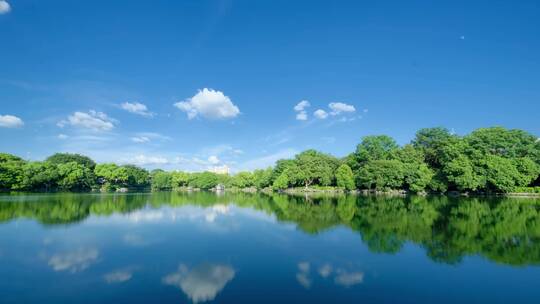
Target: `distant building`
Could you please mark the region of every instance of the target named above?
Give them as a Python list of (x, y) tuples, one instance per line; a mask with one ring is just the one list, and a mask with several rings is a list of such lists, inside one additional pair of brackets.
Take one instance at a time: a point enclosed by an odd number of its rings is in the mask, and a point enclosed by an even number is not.
[(227, 165), (223, 165), (221, 166), (216, 166), (212, 167), (207, 171), (212, 172), (218, 174), (226, 174), (228, 175), (230, 171), (230, 169)]

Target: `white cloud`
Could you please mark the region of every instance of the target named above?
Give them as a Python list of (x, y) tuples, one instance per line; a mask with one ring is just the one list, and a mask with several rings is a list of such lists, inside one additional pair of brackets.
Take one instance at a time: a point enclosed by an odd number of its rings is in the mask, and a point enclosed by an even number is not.
[(304, 121), (308, 119), (308, 116), (306, 111), (302, 111), (296, 114), (296, 120), (299, 120)]
[(120, 162), (123, 163), (132, 164), (140, 166), (153, 165), (162, 165), (169, 164), (169, 160), (167, 158), (159, 156), (149, 156), (142, 154), (140, 154), (135, 156), (128, 158), (121, 159)]
[(314, 116), (319, 119), (326, 119), (328, 117), (328, 113), (325, 111), (321, 109), (319, 109), (314, 112)]
[(352, 105), (347, 104), (339, 102), (333, 102), (329, 104), (329, 107), (331, 110), (330, 114), (333, 115), (338, 115), (342, 113), (343, 112), (351, 113), (356, 111), (355, 107)]
[(208, 162), (213, 165), (216, 165), (220, 163), (220, 161), (218, 157), (214, 155), (213, 155), (208, 158)]
[(236, 117), (240, 112), (239, 108), (235, 105), (234, 105), (229, 97), (224, 95), (221, 91), (217, 91), (212, 89), (205, 88), (199, 91), (196, 95), (184, 101), (175, 103), (174, 106), (187, 113), (189, 119), (192, 119), (200, 115), (205, 118), (212, 119), (227, 119)]
[(117, 271), (111, 272), (104, 275), (104, 280), (109, 284), (126, 282), (132, 278), (132, 273), (131, 271), (123, 270), (119, 270)]
[(364, 274), (361, 272), (347, 272), (342, 270), (338, 270), (338, 274), (334, 279), (335, 283), (342, 286), (349, 287), (353, 285), (359, 284), (363, 282)]
[(69, 136), (65, 134), (58, 134), (57, 138), (63, 140), (64, 140), (68, 138), (69, 138)]
[(137, 102), (131, 103), (129, 102), (125, 102), (120, 105), (122, 109), (123, 109), (131, 113), (147, 117), (153, 117), (155, 113), (150, 112), (147, 107), (147, 106), (141, 103)]
[(0, 14), (5, 14), (11, 11), (11, 7), (9, 3), (7, 1), (1, 0), (0, 1)]
[(131, 140), (136, 143), (145, 143), (150, 142), (150, 138), (145, 136), (135, 136), (137, 137), (132, 137)]
[(85, 270), (87, 268), (92, 264), (96, 262), (99, 256), (99, 251), (93, 248), (87, 249), (82, 248), (75, 251), (65, 253), (61, 254), (56, 254), (51, 257), (48, 262), (48, 265), (52, 267), (54, 271), (69, 271), (73, 273)]
[(69, 116), (67, 120), (63, 120), (57, 123), (57, 126), (62, 127), (69, 125), (76, 127), (87, 129), (94, 131), (108, 131), (112, 130), (115, 126), (114, 124), (116, 121), (105, 114), (106, 113), (91, 110), (87, 113), (83, 112), (76, 112)]
[(306, 100), (301, 100), (294, 108), (294, 110), (298, 112), (303, 111), (308, 107), (310, 107), (310, 102)]
[(301, 120), (303, 121), (308, 119), (308, 115), (305, 109), (309, 107), (310, 107), (310, 105), (309, 101), (305, 100), (301, 100), (294, 108), (294, 110), (297, 112), (296, 117), (297, 120)]
[(183, 291), (194, 303), (210, 301), (214, 300), (217, 295), (226, 285), (230, 281), (235, 277), (235, 270), (231, 267), (227, 265), (211, 264), (205, 264), (199, 265), (190, 270), (185, 265), (181, 264), (176, 272), (169, 274), (162, 279), (163, 283), (177, 287)]
[(0, 115), (0, 127), (11, 128), (15, 128), (22, 127), (24, 124), (24, 122), (19, 118), (15, 116), (11, 115)]

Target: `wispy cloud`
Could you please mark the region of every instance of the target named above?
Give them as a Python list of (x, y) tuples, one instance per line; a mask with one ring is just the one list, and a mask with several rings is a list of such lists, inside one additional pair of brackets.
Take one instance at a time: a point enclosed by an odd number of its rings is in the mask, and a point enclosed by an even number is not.
[(145, 143), (150, 142), (150, 138), (145, 136), (134, 136), (136, 137), (131, 137), (131, 140), (136, 143)]
[(172, 140), (172, 138), (168, 136), (163, 135), (159, 133), (151, 132), (139, 132), (137, 133), (136, 133), (130, 138), (132, 142), (139, 143), (146, 143), (158, 141), (164, 142), (162, 141), (168, 141)]
[(60, 120), (56, 125), (62, 128), (68, 125), (84, 129), (95, 131), (109, 131), (114, 128), (117, 121), (111, 118), (102, 112), (98, 112), (94, 110), (91, 110), (87, 112), (75, 112), (71, 115), (68, 116), (67, 120)]
[(137, 102), (132, 103), (128, 102), (124, 102), (119, 106), (123, 109), (131, 113), (147, 117), (153, 117), (154, 113), (150, 112), (145, 104), (144, 104)]
[(139, 154), (131, 157), (121, 159), (119, 163), (131, 164), (140, 166), (157, 165), (165, 165), (170, 163), (170, 162), (167, 158), (160, 156), (147, 155), (143, 154)]

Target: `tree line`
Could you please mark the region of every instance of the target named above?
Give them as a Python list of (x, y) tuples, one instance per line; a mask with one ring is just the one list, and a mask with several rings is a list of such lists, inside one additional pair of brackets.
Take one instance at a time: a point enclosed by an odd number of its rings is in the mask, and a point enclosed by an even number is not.
[(182, 188), (212, 189), (219, 185), (229, 188), (245, 188), (275, 190), (279, 191), (295, 187), (351, 190), (371, 190), (375, 191), (406, 190), (414, 193), (458, 191), (463, 192), (492, 192), (499, 193), (540, 191), (540, 143), (539, 138), (525, 131), (500, 127), (480, 128), (464, 136), (455, 135), (444, 127), (420, 129), (409, 144), (400, 147), (393, 138), (385, 135), (367, 136), (357, 145), (356, 150), (345, 157), (339, 158), (311, 149), (298, 154), (294, 158), (278, 160), (273, 168), (255, 170), (251, 172), (240, 172), (232, 176), (207, 172), (187, 173), (189, 172), (154, 170), (150, 172), (133, 165), (97, 164), (90, 158), (77, 154), (57, 153), (43, 161), (26, 161), (19, 157), (4, 153), (0, 153), (0, 189), (16, 191), (86, 191), (93, 190), (112, 191), (124, 188), (167, 190)]

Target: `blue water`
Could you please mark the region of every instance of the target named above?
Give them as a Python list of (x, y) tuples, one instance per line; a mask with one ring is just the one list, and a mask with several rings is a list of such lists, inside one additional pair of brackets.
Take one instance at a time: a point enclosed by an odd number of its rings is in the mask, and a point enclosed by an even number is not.
[(358, 197), (310, 198), (240, 194), (217, 195), (208, 193), (156, 193), (152, 194), (52, 194), (0, 195), (0, 303), (358, 303), (540, 303), (540, 201), (527, 199), (372, 198)]

